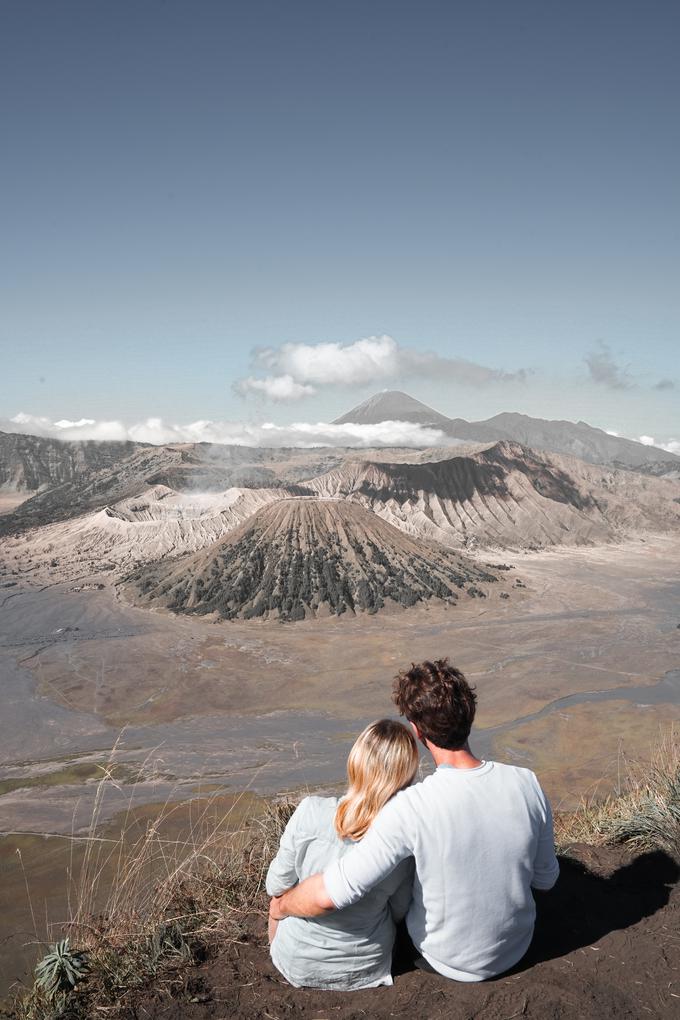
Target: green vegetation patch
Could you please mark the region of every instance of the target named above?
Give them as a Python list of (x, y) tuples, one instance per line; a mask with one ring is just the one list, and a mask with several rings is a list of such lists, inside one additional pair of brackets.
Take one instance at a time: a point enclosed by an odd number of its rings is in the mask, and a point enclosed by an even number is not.
[[(0, 781), (0, 797), (19, 789), (46, 788), (77, 785), (89, 781), (102, 779), (104, 766), (93, 762), (85, 762), (71, 764), (52, 772), (8, 778)], [(106, 763), (106, 770), (116, 781), (128, 784), (140, 780), (138, 773), (130, 767), (119, 764), (113, 765)]]

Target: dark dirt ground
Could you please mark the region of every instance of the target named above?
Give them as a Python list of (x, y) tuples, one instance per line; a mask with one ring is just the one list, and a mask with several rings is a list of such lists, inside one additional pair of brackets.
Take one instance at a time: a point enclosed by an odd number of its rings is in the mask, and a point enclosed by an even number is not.
[(463, 984), (408, 968), (396, 975), (393, 987), (346, 993), (295, 989), (288, 985), (271, 964), (266, 947), (265, 917), (249, 918), (245, 940), (234, 944), (216, 959), (190, 970), (172, 992), (146, 991), (127, 1010), (129, 1020), (211, 1020), (220, 1018), (286, 1020), (359, 1020), (365, 1018), (411, 1017), (432, 1020), (511, 1020), (515, 1018), (609, 1020), (680, 1017), (680, 867), (660, 851), (636, 856), (617, 848), (597, 848), (578, 845), (561, 858), (561, 876), (554, 890), (539, 895), (536, 935), (526, 958), (511, 972), (495, 980), (477, 984)]

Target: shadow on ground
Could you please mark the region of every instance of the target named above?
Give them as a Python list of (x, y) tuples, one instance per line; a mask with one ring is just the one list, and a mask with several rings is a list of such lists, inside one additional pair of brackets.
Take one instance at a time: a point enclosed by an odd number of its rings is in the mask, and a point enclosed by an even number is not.
[(591, 853), (579, 856), (560, 856), (560, 878), (554, 890), (546, 894), (537, 893), (537, 919), (534, 939), (529, 951), (515, 972), (529, 968), (539, 963), (566, 956), (579, 949), (591, 946), (616, 931), (623, 931), (654, 915), (668, 904), (671, 892), (680, 875), (678, 864), (662, 851), (644, 853), (610, 872), (599, 872), (605, 852), (591, 848)]

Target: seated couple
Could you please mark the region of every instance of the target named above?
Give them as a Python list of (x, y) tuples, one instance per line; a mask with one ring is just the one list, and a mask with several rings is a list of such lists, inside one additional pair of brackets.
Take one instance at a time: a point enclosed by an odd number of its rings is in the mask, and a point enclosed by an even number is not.
[[(475, 758), (468, 744), (477, 698), (462, 674), (444, 659), (412, 667), (395, 678), (394, 701), (413, 729), (388, 719), (373, 723), (359, 735), (348, 758), (349, 789), (343, 798), (306, 797), (290, 819), (269, 872), (271, 959), (292, 985), (344, 990), (392, 984), (391, 965), (396, 923), (404, 918), (421, 967), (460, 981), (480, 981), (508, 970), (522, 958), (531, 942), (536, 914), (532, 889), (549, 890), (558, 878), (550, 807), (533, 771)], [(413, 785), (418, 765), (416, 735), (431, 753), (437, 771)]]

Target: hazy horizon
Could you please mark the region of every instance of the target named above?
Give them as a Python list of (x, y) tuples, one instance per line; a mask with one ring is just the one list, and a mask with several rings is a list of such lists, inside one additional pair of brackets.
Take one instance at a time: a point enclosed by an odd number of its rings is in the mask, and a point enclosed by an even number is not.
[[(63, 440), (130, 441), (155, 444), (203, 442), (256, 447), (352, 447), (363, 448), (387, 446), (420, 448), (452, 445), (466, 440), (453, 438), (453, 434), (433, 426), (425, 426), (394, 415), (379, 423), (351, 422), (296, 422), (277, 424), (271, 421), (249, 422), (200, 420), (183, 424), (166, 422), (159, 418), (151, 418), (128, 425), (119, 420), (101, 421), (90, 419), (52, 421), (48, 418), (19, 413), (11, 419), (0, 418), (0, 432), (32, 435)], [(627, 439), (676, 455), (680, 455), (680, 441), (672, 438), (665, 441), (649, 435), (631, 436), (612, 430), (601, 430), (612, 436)], [(383, 390), (373, 394), (373, 398), (395, 391)], [(345, 408), (347, 414), (354, 408)]]

